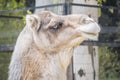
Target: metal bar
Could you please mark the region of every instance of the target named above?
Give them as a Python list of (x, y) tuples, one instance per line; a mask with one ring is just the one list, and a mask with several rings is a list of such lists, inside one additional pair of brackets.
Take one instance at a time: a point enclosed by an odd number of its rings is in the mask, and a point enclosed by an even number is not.
[(0, 52), (12, 52), (14, 48), (14, 46), (12, 45), (3, 45), (1, 46), (0, 47)]
[(102, 46), (115, 47), (120, 47), (120, 42), (109, 42), (111, 41), (108, 42), (104, 41), (106, 42), (96, 41), (85, 41), (80, 45), (89, 45), (98, 46)]
[[(85, 41), (79, 45), (87, 45), (98, 46), (102, 46), (115, 47), (120, 47), (120, 42), (109, 42), (111, 41), (107, 42), (95, 41)], [(13, 51), (14, 47), (13, 45), (1, 45), (0, 48), (0, 52), (9, 52)]]
[(59, 3), (57, 4), (53, 4), (40, 6), (34, 7), (30, 7), (18, 9), (12, 10), (0, 10), (0, 14), (4, 14), (9, 13), (19, 12), (29, 10), (41, 8), (51, 7), (55, 7), (62, 6), (65, 4), (63, 3)]
[(99, 33), (119, 33), (120, 31), (120, 27), (101, 27), (101, 32)]
[(109, 9), (113, 8), (111, 9), (116, 9), (120, 10), (120, 7), (108, 6), (102, 6), (94, 5), (82, 4), (75, 3), (71, 3), (72, 6), (78, 6), (87, 7), (100, 8)]
[(70, 14), (70, 6), (71, 6), (69, 2), (65, 2), (63, 8), (64, 6), (63, 10), (64, 8), (64, 15), (66, 15)]
[(23, 19), (23, 17), (19, 16), (10, 16), (0, 15), (0, 18), (8, 18), (19, 19)]
[[(9, 13), (19, 12), (28, 10), (42, 8), (51, 7), (64, 6), (66, 4), (68, 4), (68, 3), (57, 3), (59, 4), (54, 4), (46, 5), (35, 7), (30, 7), (18, 9), (12, 10), (0, 10), (0, 14), (4, 14)], [(120, 7), (107, 6), (103, 6), (93, 5), (83, 4), (73, 3), (69, 3), (70, 4), (68, 5), (75, 6), (88, 7), (99, 8), (110, 9), (113, 8), (111, 9), (116, 9), (120, 10)]]

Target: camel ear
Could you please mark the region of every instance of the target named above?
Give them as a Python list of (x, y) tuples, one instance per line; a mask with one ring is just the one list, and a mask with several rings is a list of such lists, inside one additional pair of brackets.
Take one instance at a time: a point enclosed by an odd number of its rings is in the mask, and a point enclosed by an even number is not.
[(39, 18), (40, 17), (38, 17), (34, 15), (27, 15), (26, 18), (26, 25), (31, 29), (37, 31), (39, 31), (41, 27), (41, 22)]

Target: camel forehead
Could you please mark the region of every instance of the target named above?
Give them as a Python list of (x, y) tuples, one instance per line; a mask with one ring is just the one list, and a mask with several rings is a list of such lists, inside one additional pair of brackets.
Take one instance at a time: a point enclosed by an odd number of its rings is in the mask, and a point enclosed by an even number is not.
[(61, 29), (63, 30), (64, 28), (69, 27), (73, 27), (73, 25), (75, 22), (76, 21), (71, 21), (71, 19), (68, 19), (70, 18), (64, 15), (63, 16), (61, 15), (57, 15), (49, 11), (41, 11), (43, 12), (39, 12), (32, 14), (35, 15), (38, 20), (38, 22), (42, 23), (41, 24), (41, 27), (44, 29), (48, 29), (50, 27), (57, 26), (55, 25), (60, 23), (61, 24), (62, 22), (62, 26), (63, 26), (65, 27)]
[(41, 11), (43, 12), (38, 12), (34, 14), (40, 17), (38, 18), (43, 18), (43, 19), (47, 17), (52, 17), (50, 18), (55, 17), (55, 14), (51, 12), (47, 11)]
[(51, 12), (45, 11), (37, 13), (33, 14), (36, 15), (38, 17), (39, 21), (41, 21), (43, 25), (45, 25), (54, 26), (56, 23), (61, 22), (59, 23), (64, 23), (66, 21), (63, 16), (57, 15)]
[(38, 18), (47, 19), (55, 19), (53, 20), (57, 19), (55, 20), (59, 19), (63, 19), (65, 18), (61, 15), (57, 15), (49, 11), (44, 11), (40, 12), (34, 14), (40, 17)]

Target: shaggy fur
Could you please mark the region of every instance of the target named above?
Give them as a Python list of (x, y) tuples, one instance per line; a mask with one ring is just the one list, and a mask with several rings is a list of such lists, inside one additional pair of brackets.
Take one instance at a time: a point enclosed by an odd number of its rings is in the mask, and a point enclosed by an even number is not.
[(26, 16), (26, 25), (20, 34), (17, 40), (16, 44), (12, 57), (9, 68), (9, 76), (8, 80), (65, 80), (67, 79), (66, 76), (67, 67), (69, 66), (73, 52), (74, 48), (77, 46), (86, 39), (94, 39), (98, 37), (98, 33), (100, 32), (100, 29), (96, 22), (92, 19), (85, 15), (76, 15), (60, 16), (56, 15), (51, 12), (45, 11), (42, 12), (29, 15)]

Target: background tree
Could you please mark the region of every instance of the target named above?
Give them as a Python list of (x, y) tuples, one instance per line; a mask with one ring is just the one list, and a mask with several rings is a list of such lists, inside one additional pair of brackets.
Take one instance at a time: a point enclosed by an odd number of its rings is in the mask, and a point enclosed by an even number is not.
[[(114, 78), (114, 79), (116, 78), (120, 78), (119, 73), (120, 75), (120, 66), (119, 68), (120, 64), (120, 47), (102, 47), (98, 50), (100, 50), (99, 59), (100, 57), (100, 78), (110, 78), (107, 80)], [(100, 9), (101, 13), (99, 14), (101, 14), (99, 18), (99, 22), (102, 26), (103, 28), (106, 27), (116, 27), (116, 28), (120, 26), (120, 10), (111, 8), (109, 9), (102, 8)], [(120, 33), (118, 32), (119, 33), (115, 33), (101, 34), (100, 37), (100, 41), (112, 41), (110, 42), (120, 41)], [(120, 0), (98, 0), (98, 3), (103, 6), (107, 6), (120, 7)]]
[[(16, 18), (12, 18), (8, 17), (11, 16), (24, 17), (26, 15), (27, 11), (22, 11), (22, 12), (6, 13), (3, 14), (2, 11), (0, 14), (0, 45), (14, 45), (17, 37), (22, 28), (25, 26), (24, 21), (23, 19)], [(28, 7), (33, 7), (35, 3), (35, 0), (0, 0), (0, 9), (1, 11), (4, 10), (11, 10), (23, 8)], [(3, 52), (0, 52), (0, 80), (7, 80), (8, 71), (8, 67), (11, 55), (11, 52), (7, 53)], [(2, 16), (4, 16), (9, 16), (6, 18)], [(34, 11), (33, 9), (32, 11)]]

